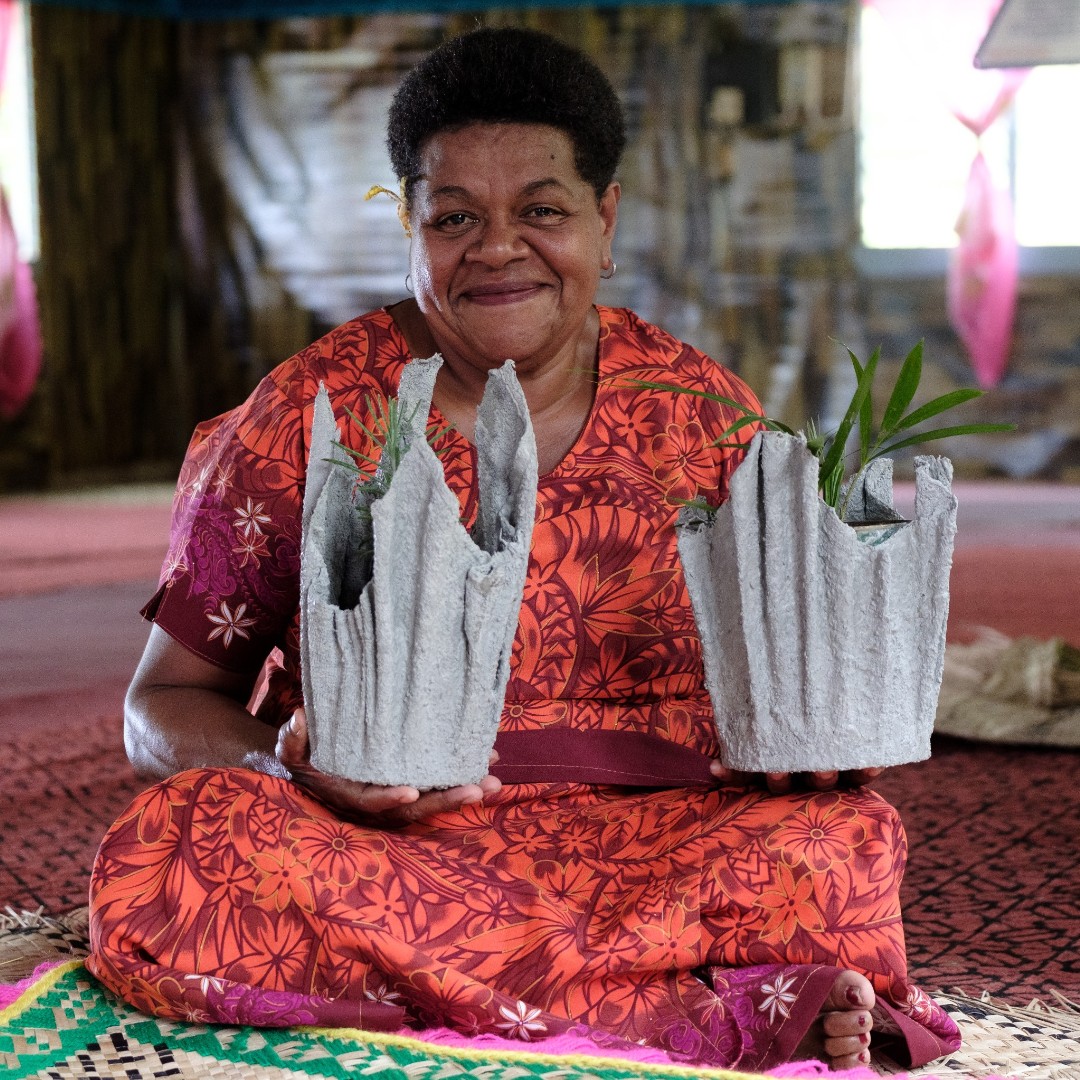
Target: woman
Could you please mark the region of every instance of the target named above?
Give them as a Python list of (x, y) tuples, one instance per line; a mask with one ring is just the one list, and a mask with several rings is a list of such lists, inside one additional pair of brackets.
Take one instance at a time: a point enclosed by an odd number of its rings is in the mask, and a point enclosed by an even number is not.
[[(177, 490), (172, 546), (159, 591), (144, 612), (156, 623), (127, 698), (126, 745), (136, 768), (163, 781), (140, 797), (104, 839), (92, 883), (92, 972), (133, 1004), (161, 1015), (218, 1022), (344, 1024), (378, 1029), (433, 1024), (531, 1039), (571, 1030), (610, 1044), (648, 1043), (694, 1063), (762, 1069), (794, 1057), (824, 1056), (839, 1068), (867, 1061), (871, 1027), (905, 1044), (917, 1064), (957, 1045), (958, 1034), (943, 1012), (906, 981), (897, 892), (906, 847), (895, 812), (871, 791), (816, 774), (801, 793), (787, 776), (770, 776), (767, 790), (723, 770), (672, 526), (681, 498), (722, 499), (741, 453), (712, 445), (736, 413), (693, 396), (635, 391), (633, 379), (671, 380), (757, 404), (749, 390), (720, 365), (627, 312), (593, 305), (599, 277), (610, 276), (620, 188), (613, 178), (624, 140), (621, 111), (611, 87), (587, 58), (540, 33), (483, 29), (440, 46), (404, 81), (391, 106), (388, 140), (411, 244), (413, 298), (346, 323), (273, 372), (242, 407), (197, 429)], [(404, 363), (439, 352), (445, 358), (433, 396), (432, 423), (455, 425), (441, 443), (448, 481), (470, 522), (476, 507), (472, 430), (487, 371), (512, 357), (534, 421), (541, 475), (531, 561), (492, 776), (446, 792), (363, 785), (320, 774), (310, 766), (298, 664), (298, 540), (313, 396), (324, 382), (339, 420), (372, 394), (393, 395)], [(358, 427), (345, 423), (346, 438), (367, 454), (374, 450)], [(267, 654), (272, 654), (251, 709), (246, 708)]]

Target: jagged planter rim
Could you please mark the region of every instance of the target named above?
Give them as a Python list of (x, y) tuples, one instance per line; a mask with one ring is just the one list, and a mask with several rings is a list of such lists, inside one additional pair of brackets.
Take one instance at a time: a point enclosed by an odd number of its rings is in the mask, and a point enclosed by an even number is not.
[(956, 503), (951, 491), (951, 466), (945, 458), (916, 458), (916, 513), (910, 523), (879, 546), (865, 546), (817, 492), (817, 461), (802, 441), (777, 431), (758, 433), (730, 482), (730, 497), (708, 524), (684, 513), (678, 544), (702, 644), (703, 660), (725, 765), (749, 771), (811, 771), (893, 765), (926, 758), (941, 679)]
[[(440, 460), (421, 435), (412, 439), (384, 495), (370, 507), (374, 546), (370, 580), (361, 583), (357, 603), (343, 608), (335, 599), (342, 571), (324, 558), (327, 528), (347, 531), (338, 544), (352, 543), (361, 527), (351, 496), (342, 499), (343, 482), (335, 476), (324, 477), (322, 490), (306, 494), (301, 583), (301, 659), (314, 765), (325, 771), (363, 782), (443, 788), (478, 780), (487, 772), (509, 676), (509, 656), (518, 621), (535, 511), (536, 453), (527, 407), (511, 365), (492, 373), (487, 386), (499, 386), (499, 401), (512, 403), (519, 435), (508, 458), (488, 464), (504, 473), (500, 489), (509, 501), (495, 516), (505, 526), (486, 551), (461, 525), (457, 499), (448, 488)], [(317, 460), (316, 432), (325, 444), (334, 426), (328, 398), (316, 403), (308, 473)], [(428, 395), (420, 410), (424, 420), (440, 358), (415, 363)]]

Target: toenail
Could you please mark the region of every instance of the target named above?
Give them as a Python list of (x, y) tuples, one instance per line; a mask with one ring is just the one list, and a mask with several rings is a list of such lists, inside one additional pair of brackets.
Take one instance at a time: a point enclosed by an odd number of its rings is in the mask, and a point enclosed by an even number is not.
[(869, 1045), (870, 1041), (870, 1037), (869, 1033), (863, 1033), (858, 1036), (860, 1043), (865, 1046)]
[(858, 1016), (857, 1022), (859, 1027), (866, 1027), (868, 1023), (868, 1017), (864, 1012)]
[(858, 987), (852, 986), (847, 988), (845, 995), (847, 1000), (851, 1005), (858, 1006), (861, 1002), (861, 995)]
[(871, 1059), (869, 1051), (865, 1050), (860, 1052), (858, 1056), (858, 1060), (865, 1064), (869, 1064)]

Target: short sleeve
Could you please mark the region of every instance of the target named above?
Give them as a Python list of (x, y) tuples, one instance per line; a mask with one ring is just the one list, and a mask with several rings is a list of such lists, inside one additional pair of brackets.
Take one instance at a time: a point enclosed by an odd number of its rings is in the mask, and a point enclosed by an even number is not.
[(223, 668), (240, 673), (256, 672), (272, 648), (281, 645), (298, 606), (301, 516), (305, 452), (303, 401), (293, 399), (289, 374), (302, 366), (296, 363), (265, 378), (243, 405), (196, 428), (181, 471), (174, 502), (169, 550), (157, 593), (142, 612), (193, 653)]

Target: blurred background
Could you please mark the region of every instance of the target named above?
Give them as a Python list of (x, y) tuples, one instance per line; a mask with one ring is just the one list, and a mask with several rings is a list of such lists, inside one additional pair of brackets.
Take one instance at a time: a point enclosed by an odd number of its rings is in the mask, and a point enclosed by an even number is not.
[(843, 345), (863, 356), (880, 345), (885, 382), (917, 339), (926, 341), (922, 399), (965, 385), (987, 390), (946, 422), (1010, 421), (1016, 432), (938, 442), (962, 478), (1080, 482), (1080, 141), (1075, 116), (1080, 74), (1063, 42), (1080, 37), (1080, 4), (1042, 4), (1036, 40), (1006, 62), (1055, 60), (1022, 69), (972, 66), (1001, 0), (817, 0), (477, 9), (445, 0), (340, 3), (123, 0), (86, 5), (0, 1), (4, 31), (0, 173), (8, 207), (0, 282), (0, 494), (174, 479), (193, 425), (240, 402), (267, 370), (340, 321), (404, 295), (408, 247), (389, 199), (363, 200), (373, 183), (396, 187), (382, 143), (386, 107), (401, 74), (438, 41), (480, 23), (534, 25), (575, 43), (592, 55), (615, 84), (630, 118), (614, 281), (604, 283), (603, 301), (628, 306), (733, 367), (759, 392), (771, 414), (796, 425), (813, 416), (827, 428), (852, 391), (853, 373)]

